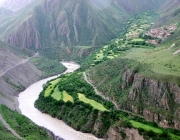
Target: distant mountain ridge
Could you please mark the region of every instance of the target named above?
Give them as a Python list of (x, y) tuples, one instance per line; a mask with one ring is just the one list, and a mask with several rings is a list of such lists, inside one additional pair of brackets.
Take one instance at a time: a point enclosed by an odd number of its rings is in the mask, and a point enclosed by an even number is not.
[[(20, 47), (37, 49), (42, 47), (59, 46), (63, 47), (68, 46), (72, 47), (77, 46), (91, 45), (95, 46), (107, 43), (109, 41), (114, 38), (120, 33), (122, 28), (123, 28), (122, 23), (132, 14), (146, 10), (151, 10), (159, 6), (165, 2), (162, 0), (157, 1), (151, 0), (140, 0), (136, 1), (130, 0), (123, 0), (119, 1), (115, 0), (108, 0), (104, 1), (100, 0), (98, 1), (90, 0), (46, 0), (42, 1), (40, 0), (33, 2), (25, 9), (20, 13), (16, 13), (16, 16), (9, 17), (5, 20), (1, 22), (0, 29), (1, 33), (0, 38), (7, 41), (7, 43), (13, 46), (18, 46)], [(12, 22), (10, 24), (7, 20)], [(36, 3), (39, 2), (39, 4)]]

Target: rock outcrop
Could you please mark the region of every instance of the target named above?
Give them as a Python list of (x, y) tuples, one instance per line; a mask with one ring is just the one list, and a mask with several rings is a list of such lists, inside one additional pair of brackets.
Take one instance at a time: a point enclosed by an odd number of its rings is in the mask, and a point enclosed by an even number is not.
[[(129, 108), (125, 108), (135, 113), (143, 115), (146, 119), (150, 121), (154, 121), (160, 124), (161, 126), (166, 127), (173, 127), (179, 129), (179, 116), (180, 94), (180, 87), (176, 84), (175, 84), (168, 82), (164, 82), (148, 78), (145, 78), (139, 74), (138, 73), (134, 74), (134, 71), (129, 72), (131, 71), (128, 69), (125, 71), (121, 71), (123, 81), (125, 81), (125, 86), (123, 86), (124, 89), (124, 87), (128, 88), (130, 84), (131, 86), (129, 92), (128, 99), (130, 100), (129, 103)], [(131, 101), (136, 103), (136, 105), (132, 104), (131, 105)], [(129, 79), (134, 79), (132, 80)]]
[(122, 79), (124, 82), (120, 87), (124, 90), (129, 89), (128, 100), (128, 102), (121, 105), (119, 106), (123, 109), (131, 111), (134, 113), (142, 115), (148, 120), (157, 122), (159, 124), (164, 127), (172, 127), (178, 129), (180, 128), (179, 125), (179, 119), (180, 119), (179, 115), (180, 95), (180, 87), (176, 84), (175, 84), (168, 82), (164, 82), (156, 80), (149, 78), (145, 78), (139, 74), (134, 72), (134, 71), (127, 69), (125, 69), (121, 71)]
[(41, 45), (40, 34), (38, 30), (38, 24), (35, 14), (34, 16), (30, 16), (26, 21), (21, 24), (23, 25), (18, 26), (16, 30), (12, 31), (9, 35), (8, 40), (7, 38), (7, 43), (13, 46), (21, 46), (23, 48), (37, 48), (35, 49), (41, 48)]
[[(103, 95), (117, 104), (118, 108), (138, 114), (144, 116), (145, 120), (153, 121), (164, 127), (170, 127), (180, 129), (180, 88), (178, 84), (178, 80), (176, 80), (177, 84), (167, 80), (151, 78), (150, 76), (146, 76), (141, 73), (144, 70), (138, 70), (139, 66), (132, 68), (127, 66), (129, 62), (128, 60), (119, 59), (115, 61), (108, 61), (98, 65), (93, 68), (91, 68), (88, 74), (89, 78), (93, 81), (93, 84), (97, 86), (97, 88)], [(180, 77), (175, 78), (178, 79)]]
[[(143, 136), (140, 135), (136, 129), (122, 128), (121, 128), (118, 130), (114, 128), (111, 127), (108, 131), (107, 136), (108, 134), (108, 139), (106, 140), (144, 140)], [(124, 135), (121, 134), (124, 133)]]

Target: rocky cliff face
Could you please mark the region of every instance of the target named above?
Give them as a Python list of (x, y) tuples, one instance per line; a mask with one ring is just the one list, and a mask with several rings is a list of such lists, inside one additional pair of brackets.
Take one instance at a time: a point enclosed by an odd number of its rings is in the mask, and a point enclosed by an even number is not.
[[(143, 136), (140, 135), (136, 129), (122, 128), (116, 129), (112, 127), (108, 130), (108, 140), (144, 140)], [(124, 132), (125, 136), (124, 134), (124, 138), (119, 132)]]
[(41, 72), (31, 63), (25, 59), (23, 59), (11, 50), (8, 50), (7, 46), (4, 44), (0, 42), (0, 60), (1, 58), (0, 65), (0, 104), (4, 104), (8, 106), (9, 108), (18, 110), (18, 106), (17, 99), (18, 93), (19, 93), (31, 84), (40, 79), (41, 75)]
[[(129, 92), (128, 98), (130, 101), (128, 104), (128, 110), (130, 110), (135, 113), (143, 115), (146, 119), (150, 121), (154, 121), (160, 124), (161, 126), (166, 127), (174, 127), (178, 129), (179, 129), (179, 123), (178, 125), (179, 119), (178, 115), (179, 111), (180, 99), (180, 87), (176, 84), (171, 83), (167, 82), (158, 81), (153, 79), (147, 78), (145, 78), (139, 74), (134, 74), (134, 72), (130, 71), (131, 70), (121, 71), (123, 81), (125, 81), (125, 85), (123, 85), (123, 89), (124, 87), (128, 88), (130, 84), (131, 86)], [(132, 100), (133, 104), (130, 103)]]
[[(126, 18), (127, 20), (128, 15), (112, 5), (112, 4), (107, 7), (103, 9), (100, 9), (93, 5), (90, 1), (86, 0), (81, 0), (75, 1), (67, 0), (69, 1), (62, 0), (56, 1), (58, 0), (46, 0), (41, 2), (38, 6), (34, 6), (27, 11), (23, 10), (24, 14), (20, 13), (18, 14), (22, 15), (18, 17), (21, 22), (17, 20), (12, 23), (13, 24), (1, 27), (4, 29), (3, 31), (4, 37), (10, 45), (15, 46), (30, 48), (35, 48), (37, 49), (42, 47), (59, 46), (63, 47), (64, 46), (89, 45), (94, 44), (92, 45), (97, 45), (102, 44), (110, 40), (118, 35), (121, 30), (121, 24)], [(10, 25), (12, 30), (5, 30), (4, 27), (8, 28)], [(16, 26), (16, 28), (12, 28)]]
[(7, 38), (7, 43), (13, 46), (20, 46), (24, 48), (37, 48), (35, 49), (41, 48), (41, 44), (40, 35), (38, 31), (38, 22), (36, 20), (36, 16), (34, 15), (35, 16), (30, 16), (26, 21), (21, 24), (23, 25), (18, 26), (18, 28), (10, 33), (8, 39)]
[(134, 112), (134, 113), (143, 115), (146, 119), (150, 121), (154, 121), (164, 127), (173, 127), (179, 129), (179, 117), (178, 112), (179, 114), (180, 96), (180, 87), (176, 84), (165, 82), (160, 81), (148, 78), (145, 78), (139, 74), (134, 72), (134, 71), (127, 69), (123, 69), (121, 72), (123, 84), (121, 86), (122, 89), (125, 90), (129, 88), (128, 97), (129, 102), (122, 104), (124, 105), (120, 105), (121, 108), (127, 110)]
[(164, 127), (170, 127), (180, 129), (180, 114), (179, 116), (180, 110), (180, 88), (178, 84), (150, 78), (148, 78), (139, 73), (138, 70), (133, 70), (133, 68), (129, 68), (127, 65), (129, 62), (122, 59), (121, 60), (111, 61), (100, 64), (95, 67), (90, 69), (89, 76), (97, 87), (99, 91), (111, 100), (115, 102), (119, 107), (121, 109), (133, 112), (134, 113), (142, 115), (147, 120), (156, 122)]

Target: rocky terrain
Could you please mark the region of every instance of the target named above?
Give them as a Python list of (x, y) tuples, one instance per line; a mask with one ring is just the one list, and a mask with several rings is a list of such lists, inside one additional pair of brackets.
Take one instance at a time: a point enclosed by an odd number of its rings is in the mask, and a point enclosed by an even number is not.
[[(107, 62), (99, 66), (90, 69), (89, 76), (96, 86), (101, 93), (105, 96), (116, 103), (120, 109), (126, 110), (143, 116), (146, 120), (153, 121), (159, 124), (164, 127), (170, 127), (180, 129), (179, 119), (180, 95), (179, 97), (180, 89), (178, 83), (169, 82), (161, 80), (158, 80), (154, 78), (147, 77), (141, 74), (137, 69), (133, 69), (127, 66), (128, 62), (124, 63), (123, 60), (118, 59), (115, 61)], [(122, 63), (118, 66), (118, 62)], [(103, 66), (105, 68), (99, 68)], [(112, 69), (116, 68), (116, 70)], [(114, 73), (111, 72), (114, 71)]]
[[(25, 48), (34, 48), (38, 49), (43, 47), (56, 46), (64, 47), (85, 46), (90, 45), (95, 46), (103, 44), (109, 41), (117, 36), (121, 32), (122, 28), (122, 24), (128, 17), (137, 12), (141, 12), (145, 9), (153, 9), (165, 2), (161, 0), (157, 2), (153, 1), (155, 0), (147, 1), (147, 0), (142, 2), (139, 0), (135, 2), (130, 0), (126, 1), (120, 1), (112, 0), (101, 1), (97, 2), (93, 0), (89, 1), (88, 0), (68, 1), (62, 0), (58, 1), (54, 0), (52, 1), (46, 0), (44, 1), (32, 2), (28, 7), (19, 13), (15, 13), (16, 18), (13, 16), (8, 17), (9, 21), (11, 20), (11, 24), (4, 21), (1, 22), (0, 31), (3, 27), (2, 33), (0, 38), (5, 40), (13, 46), (17, 46)], [(16, 26), (16, 28), (12, 27)]]
[(41, 71), (40, 71), (30, 62), (29, 62), (28, 58), (23, 58), (21, 57), (16, 53), (11, 50), (9, 50), (7, 46), (5, 44), (1, 43), (0, 48), (0, 56), (1, 60), (0, 65), (0, 104), (5, 104), (9, 107), (13, 109), (18, 109), (17, 97), (19, 93), (31, 84), (40, 79), (41, 75)]
[[(25, 1), (19, 0), (4, 0), (0, 5), (0, 39), (12, 46), (8, 46), (0, 41), (0, 104), (4, 104), (13, 109), (18, 110), (17, 96), (24, 89), (44, 76), (45, 77), (59, 72), (56, 67), (60, 60), (72, 60), (76, 59), (79, 62), (83, 62), (82, 58), (84, 58), (94, 50), (98, 48), (103, 44), (109, 44), (111, 40), (118, 36), (122, 35), (127, 20), (137, 13), (145, 12), (156, 9), (158, 13), (159, 19), (154, 23), (153, 28), (146, 34), (156, 39), (140, 45), (132, 45), (132, 51), (127, 43), (125, 50), (119, 50), (120, 55), (124, 57), (128, 51), (130, 52), (128, 58), (133, 60), (138, 59), (130, 63), (123, 60), (118, 60), (112, 63), (106, 62), (91, 68), (88, 75), (105, 99), (107, 99), (115, 104), (117, 109), (121, 109), (145, 118), (146, 120), (155, 122), (165, 128), (169, 127), (173, 128), (180, 129), (180, 95), (179, 97), (180, 90), (179, 83), (180, 79), (178, 75), (179, 66), (172, 63), (178, 59), (180, 50), (179, 34), (180, 0), (142, 0), (86, 0), (40, 0), (36, 1), (32, 0)], [(139, 135), (138, 130), (120, 127), (112, 125), (105, 135), (100, 137), (115, 139), (124, 139), (123, 136), (126, 132), (126, 139), (144, 139)], [(156, 70), (148, 76), (143, 73), (140, 69), (148, 71), (158, 65), (153, 62), (148, 62), (149, 67), (145, 69), (142, 65), (139, 69), (139, 65), (151, 60), (142, 60), (145, 54), (149, 57), (153, 51), (156, 52), (161, 51), (168, 57), (160, 57), (164, 60), (167, 60), (167, 64), (158, 60), (160, 65), (160, 74)], [(92, 113), (90, 113), (88, 123), (80, 130), (85, 132), (89, 129), (92, 129), (93, 133), (97, 135), (100, 133), (102, 126), (102, 120), (98, 119), (92, 124)], [(32, 59), (30, 63), (29, 58), (34, 55), (19, 54), (16, 48), (30, 49), (43, 55), (40, 59)], [(117, 41), (126, 43), (126, 35), (121, 38)], [(134, 40), (138, 40), (139, 34), (133, 34)], [(169, 53), (164, 50), (170, 50), (173, 57), (168, 56)], [(151, 43), (158, 46), (148, 46), (146, 43)], [(54, 65), (48, 65), (57, 59)], [(100, 117), (103, 114), (99, 113), (96, 117)], [(156, 58), (155, 54), (150, 59)], [(45, 73), (43, 69), (49, 69)], [(169, 28), (173, 26), (173, 31)], [(160, 47), (157, 44), (162, 43)], [(130, 55), (134, 51), (134, 55)], [(168, 26), (168, 29), (163, 28)], [(121, 130), (124, 133), (120, 134)], [(162, 39), (160, 42), (158, 38)], [(172, 44), (174, 45), (168, 49)], [(155, 74), (157, 72), (159, 75)]]

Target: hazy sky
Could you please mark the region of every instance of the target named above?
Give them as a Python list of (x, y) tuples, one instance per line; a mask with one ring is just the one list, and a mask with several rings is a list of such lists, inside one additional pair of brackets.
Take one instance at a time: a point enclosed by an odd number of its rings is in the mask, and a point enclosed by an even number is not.
[(0, 0), (0, 4), (1, 3), (5, 0)]

